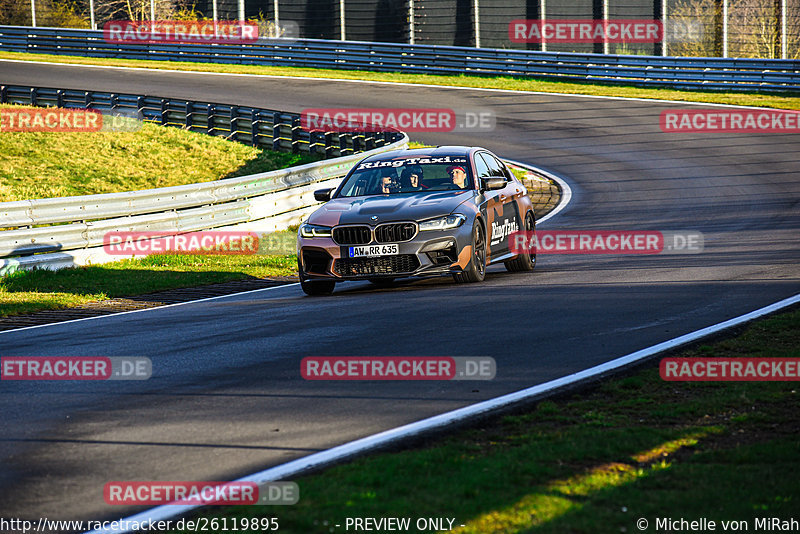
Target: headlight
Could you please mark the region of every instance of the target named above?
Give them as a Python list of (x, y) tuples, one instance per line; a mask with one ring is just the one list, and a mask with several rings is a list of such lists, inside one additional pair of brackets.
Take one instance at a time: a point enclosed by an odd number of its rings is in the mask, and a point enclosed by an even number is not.
[(448, 230), (456, 228), (462, 225), (466, 219), (465, 215), (457, 214), (452, 214), (447, 216), (434, 219), (430, 219), (419, 223), (419, 231), (436, 230)]
[(299, 230), (300, 236), (304, 238), (327, 237), (331, 237), (332, 233), (332, 228), (330, 227), (305, 224), (301, 225)]

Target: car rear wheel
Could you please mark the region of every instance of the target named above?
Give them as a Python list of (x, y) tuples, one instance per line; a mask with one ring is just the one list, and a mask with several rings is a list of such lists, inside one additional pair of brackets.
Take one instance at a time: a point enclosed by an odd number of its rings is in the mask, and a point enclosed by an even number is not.
[(486, 269), (486, 235), (482, 224), (476, 220), (473, 227), (472, 236), (472, 257), (470, 262), (466, 269), (462, 272), (453, 274), (454, 280), (458, 283), (469, 283), (480, 282), (485, 279)]
[[(506, 269), (511, 272), (531, 271), (534, 270), (536, 262), (536, 251), (535, 249), (526, 253), (519, 254), (516, 259), (504, 262)], [(532, 212), (527, 213), (525, 221), (525, 231), (527, 236), (532, 235), (535, 231), (535, 221)]]

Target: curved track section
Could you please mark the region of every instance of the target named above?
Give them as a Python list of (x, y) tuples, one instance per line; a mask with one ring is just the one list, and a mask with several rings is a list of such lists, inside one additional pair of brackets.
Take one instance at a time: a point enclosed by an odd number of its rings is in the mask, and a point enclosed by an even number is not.
[[(542, 226), (549, 229), (698, 230), (705, 234), (705, 252), (689, 256), (540, 256), (536, 272), (512, 275), (493, 267), (482, 285), (456, 286), (447, 279), (410, 282), (380, 291), (365, 284), (343, 284), (332, 298), (308, 298), (294, 285), (135, 313), (0, 333), (1, 355), (141, 355), (153, 360), (153, 378), (146, 382), (87, 383), (5, 382), (0, 390), (0, 462), (0, 515), (6, 517), (115, 518), (142, 510), (104, 505), (102, 485), (109, 480), (229, 480), (371, 434), (559, 378), (795, 295), (800, 289), (798, 230), (800, 223), (800, 136), (783, 134), (663, 134), (658, 127), (659, 112), (685, 104), (537, 94), (245, 76), (230, 76), (0, 62), (0, 80), (6, 83), (134, 92), (298, 110), (308, 107), (416, 107), (489, 108), (498, 115), (495, 132), (411, 135), (430, 144), (480, 144), (508, 158), (536, 164), (568, 179), (574, 196), (569, 206)], [(304, 382), (299, 375), (300, 358), (309, 355), (412, 355), (493, 356), (497, 362), (497, 378), (490, 382)]]

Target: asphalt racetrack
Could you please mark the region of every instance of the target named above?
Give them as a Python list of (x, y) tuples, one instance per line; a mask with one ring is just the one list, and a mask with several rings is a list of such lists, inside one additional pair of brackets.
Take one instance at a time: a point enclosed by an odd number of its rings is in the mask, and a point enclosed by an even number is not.
[[(0, 62), (0, 83), (125, 92), (300, 111), (308, 107), (418, 107), (492, 110), (498, 118), (494, 132), (411, 134), (412, 139), (435, 144), (481, 145), (507, 158), (538, 165), (565, 178), (574, 190), (571, 204), (539, 229), (702, 231), (705, 251), (694, 255), (541, 255), (534, 273), (511, 274), (492, 266), (483, 284), (457, 286), (448, 278), (407, 282), (388, 289), (375, 289), (365, 282), (340, 284), (332, 297), (309, 298), (295, 285), (170, 307), (0, 334), (0, 356), (148, 356), (153, 362), (153, 378), (143, 382), (3, 382), (0, 391), (0, 517), (112, 520), (143, 509), (105, 505), (102, 485), (113, 480), (230, 480), (351, 440), (553, 379), (762, 307), (800, 292), (800, 135), (773, 133), (662, 133), (658, 113), (689, 104), (301, 79), (216, 75)], [(497, 379), (486, 382), (307, 382), (300, 377), (300, 359), (311, 356), (492, 356), (497, 362)]]

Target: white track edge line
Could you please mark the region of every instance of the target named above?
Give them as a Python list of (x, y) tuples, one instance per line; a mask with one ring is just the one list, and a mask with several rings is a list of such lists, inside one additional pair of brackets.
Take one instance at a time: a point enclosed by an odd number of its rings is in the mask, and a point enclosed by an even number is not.
[[(0, 335), (8, 333), (67, 324), (128, 314), (157, 310), (177, 306), (208, 301), (223, 298), (250, 293), (258, 292), (299, 285), (298, 282), (245, 291), (224, 295), (159, 306), (137, 310), (133, 310), (84, 318), (19, 328), (10, 330), (0, 331)], [(564, 208), (571, 198), (571, 190), (568, 184), (562, 179), (550, 173), (532, 165), (517, 162), (510, 160), (503, 160), (541, 173), (559, 182), (562, 187), (562, 198), (557, 207), (536, 223), (540, 223), (546, 220)]]
[[(725, 329), (733, 327), (800, 302), (800, 293), (748, 313), (672, 339), (573, 374), (538, 385), (388, 430), (294, 460), (237, 480), (237, 482), (262, 482), (282, 480), (312, 468), (319, 467), (414, 435), (457, 422), (536, 396), (595, 377), (654, 355), (680, 346)], [(162, 505), (120, 520), (120, 523), (142, 523), (162, 521), (200, 507), (200, 505)], [(134, 532), (130, 530), (108, 528), (92, 531), (86, 534), (102, 534)]]
[[(636, 101), (650, 103), (659, 102), (692, 105), (749, 109), (780, 110), (787, 111), (783, 108), (775, 108), (678, 100), (598, 95), (588, 95), (584, 94), (487, 88), (463, 86), (452, 86), (433, 84), (421, 84), (405, 82), (317, 77), (238, 73), (231, 73), (153, 68), (73, 63), (65, 63), (29, 60), (4, 59), (0, 58), (0, 62), (20, 63), (107, 69), (128, 70), (150, 72), (160, 72), (176, 74), (195, 74), (219, 76), (248, 77), (279, 79), (310, 80), (315, 81), (356, 83), (382, 85), (393, 85), (409, 87), (419, 87), (505, 93), (538, 95), (561, 96), (581, 98)], [(238, 65), (226, 63), (222, 65)], [(70, 56), (81, 58), (82, 56)]]
[(552, 173), (532, 165), (504, 158), (500, 158), (512, 164), (538, 172), (557, 182), (561, 188), (562, 192), (561, 198), (557, 206), (540, 219), (536, 219), (536, 224), (540, 224), (555, 216), (566, 207), (572, 199), (572, 190), (567, 181), (564, 179)]

